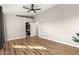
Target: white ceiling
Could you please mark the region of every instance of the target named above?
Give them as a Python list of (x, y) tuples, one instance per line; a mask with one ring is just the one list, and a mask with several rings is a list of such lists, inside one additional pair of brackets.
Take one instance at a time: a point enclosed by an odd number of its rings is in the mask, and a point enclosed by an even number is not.
[[(35, 13), (31, 12), (27, 13), (28, 10), (23, 8), (24, 5), (22, 4), (2, 4), (1, 6), (3, 7), (3, 11), (5, 14), (9, 14), (20, 15), (28, 15), (33, 16), (48, 9), (52, 7), (56, 6), (56, 4), (35, 4), (36, 8), (40, 8), (42, 9), (36, 12), (38, 13)], [(31, 6), (29, 5), (31, 4), (27, 5), (25, 6)]]

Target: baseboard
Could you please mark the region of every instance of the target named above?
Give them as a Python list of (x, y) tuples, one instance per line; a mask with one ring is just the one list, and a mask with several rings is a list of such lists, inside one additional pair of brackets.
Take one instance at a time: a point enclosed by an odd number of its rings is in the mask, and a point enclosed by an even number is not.
[(64, 44), (74, 47), (79, 48), (79, 45), (74, 44), (65, 42), (60, 41), (52, 39), (47, 37), (39, 36), (41, 38), (53, 41)]
[[(22, 37), (11, 38), (7, 39), (7, 41), (14, 40), (21, 39), (22, 38), (26, 38), (26, 36), (22, 36)], [(33, 37), (38, 37), (36, 36), (30, 36)]]
[(7, 39), (7, 41), (13, 40), (22, 39), (20, 38), (25, 38), (25, 36), (21, 37), (11, 38)]

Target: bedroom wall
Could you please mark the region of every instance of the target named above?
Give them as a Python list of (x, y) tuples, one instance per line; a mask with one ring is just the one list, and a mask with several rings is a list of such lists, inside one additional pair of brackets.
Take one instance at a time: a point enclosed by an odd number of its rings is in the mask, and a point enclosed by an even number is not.
[(38, 23), (39, 21), (38, 25), (39, 29), (38, 27), (39, 35), (39, 37), (54, 41), (60, 42), (66, 44), (77, 47), (79, 47), (79, 43), (74, 42), (72, 39), (74, 39), (71, 37), (76, 35), (75, 34), (77, 31), (79, 34), (79, 5), (75, 4), (77, 5), (70, 5), (66, 4), (68, 5), (58, 5), (47, 10), (39, 14), (35, 17), (37, 21)]
[(19, 17), (18, 17), (15, 15), (11, 15), (7, 14), (7, 16), (5, 13), (4, 17), (4, 21), (5, 33), (5, 38), (8, 40), (16, 39), (20, 38), (24, 38), (26, 36), (25, 27), (25, 22), (32, 22), (30, 23), (34, 25), (32, 25), (33, 27), (31, 28), (32, 32), (32, 36), (36, 36), (35, 27), (35, 23), (31, 21), (32, 19), (25, 18)]

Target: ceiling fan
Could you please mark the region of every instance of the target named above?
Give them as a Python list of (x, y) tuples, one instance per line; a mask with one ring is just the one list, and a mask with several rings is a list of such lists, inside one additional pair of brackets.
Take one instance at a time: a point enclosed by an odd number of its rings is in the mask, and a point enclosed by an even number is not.
[(29, 12), (33, 11), (34, 13), (38, 13), (35, 11), (40, 10), (42, 9), (40, 8), (35, 8), (35, 5), (33, 4), (32, 3), (30, 8), (28, 8), (24, 6), (22, 7), (29, 10), (26, 12)]

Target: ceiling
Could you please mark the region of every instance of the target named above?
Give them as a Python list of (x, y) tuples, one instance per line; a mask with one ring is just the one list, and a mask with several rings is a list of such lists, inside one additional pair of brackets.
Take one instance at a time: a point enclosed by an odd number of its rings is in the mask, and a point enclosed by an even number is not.
[(31, 12), (27, 13), (28, 10), (23, 8), (23, 6), (25, 6), (29, 7), (30, 5), (29, 3), (28, 5), (26, 4), (27, 5), (21, 4), (1, 4), (2, 8), (3, 6), (3, 11), (6, 15), (7, 14), (20, 15), (24, 15), (33, 16), (46, 10), (52, 7), (56, 6), (56, 4), (35, 4), (35, 8), (40, 8), (42, 9), (36, 12), (38, 13), (35, 13)]

